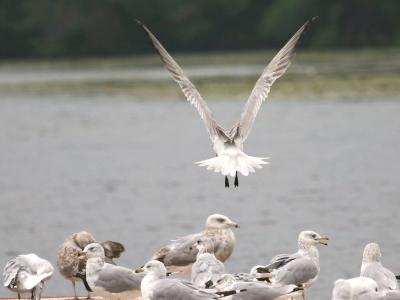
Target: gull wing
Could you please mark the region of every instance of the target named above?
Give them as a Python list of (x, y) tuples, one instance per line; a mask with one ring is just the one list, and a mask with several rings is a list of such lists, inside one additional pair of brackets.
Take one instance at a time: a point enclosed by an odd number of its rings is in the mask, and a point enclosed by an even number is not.
[(238, 124), (240, 137), (243, 141), (248, 137), (257, 114), (263, 102), (267, 97), (270, 91), (272, 84), (286, 72), (290, 65), (293, 57), (295, 48), (302, 35), (311, 23), (317, 19), (317, 17), (313, 17), (306, 22), (292, 37), (280, 51), (276, 55), (264, 70), (262, 74), (256, 83), (245, 105)]
[(149, 29), (143, 24), (137, 20), (138, 24), (142, 26), (145, 31), (150, 39), (152, 43), (158, 52), (166, 68), (172, 77), (175, 82), (179, 85), (183, 93), (189, 102), (196, 108), (202, 119), (210, 136), (211, 140), (213, 140), (220, 130), (218, 130), (220, 127), (213, 118), (212, 113), (207, 104), (198, 91), (194, 85), (188, 78), (180, 67)]

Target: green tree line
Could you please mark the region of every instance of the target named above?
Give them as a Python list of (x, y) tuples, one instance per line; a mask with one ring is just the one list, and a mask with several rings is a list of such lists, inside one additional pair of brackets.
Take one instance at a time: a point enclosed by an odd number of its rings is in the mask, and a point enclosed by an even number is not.
[(400, 46), (400, 1), (396, 0), (196, 0), (29, 0), (0, 0), (0, 58), (63, 57), (107, 56), (126, 55), (151, 51), (147, 39), (134, 19), (139, 19), (149, 27), (171, 51), (204, 51), (276, 48), (281, 46), (297, 29), (304, 21), (317, 14), (320, 18), (307, 35), (300, 46), (314, 49), (351, 47)]

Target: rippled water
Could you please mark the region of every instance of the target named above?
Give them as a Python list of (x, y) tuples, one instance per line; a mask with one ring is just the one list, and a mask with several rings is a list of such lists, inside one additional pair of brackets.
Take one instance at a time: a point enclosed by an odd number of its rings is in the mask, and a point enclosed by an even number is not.
[[(329, 299), (334, 279), (358, 275), (363, 247), (369, 241), (378, 241), (383, 249), (383, 263), (400, 274), (399, 202), (400, 198), (400, 101), (381, 100), (357, 101), (271, 101), (265, 104), (257, 119), (245, 149), (250, 156), (272, 156), (270, 165), (246, 178), (240, 177), (240, 188), (224, 189), (223, 177), (196, 166), (192, 163), (213, 156), (207, 134), (195, 110), (183, 101), (135, 101), (69, 97), (17, 99), (2, 97), (0, 101), (0, 265), (19, 253), (34, 252), (55, 264), (58, 246), (70, 233), (85, 229), (90, 231), (99, 239), (113, 239), (123, 243), (127, 250), (118, 262), (129, 268), (144, 263), (158, 247), (174, 237), (201, 230), (208, 215), (217, 211), (242, 224), (237, 231), (237, 247), (226, 265), (229, 271), (245, 271), (255, 264), (266, 263), (274, 254), (295, 251), (298, 232), (304, 229), (312, 229), (331, 238), (330, 245), (320, 249), (321, 265), (320, 279), (309, 292), (309, 299)], [(209, 104), (227, 127), (235, 121), (242, 107), (239, 102), (215, 101)], [(57, 273), (46, 287), (45, 295), (72, 295), (72, 286)], [(9, 295), (8, 291), (2, 287), (0, 295)]]

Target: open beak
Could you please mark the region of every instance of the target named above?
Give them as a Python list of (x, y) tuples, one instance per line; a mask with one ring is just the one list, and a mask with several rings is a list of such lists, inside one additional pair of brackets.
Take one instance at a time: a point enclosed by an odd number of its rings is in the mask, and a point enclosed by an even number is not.
[(85, 257), (86, 256), (86, 252), (82, 251), (81, 250), (78, 254), (78, 257), (81, 258)]
[(328, 245), (327, 241), (330, 239), (327, 237), (321, 237), (316, 239), (318, 242), (319, 243), (327, 246)]
[(135, 268), (135, 273), (141, 273), (145, 271), (144, 268), (144, 266), (143, 266), (141, 267), (140, 267), (136, 269)]

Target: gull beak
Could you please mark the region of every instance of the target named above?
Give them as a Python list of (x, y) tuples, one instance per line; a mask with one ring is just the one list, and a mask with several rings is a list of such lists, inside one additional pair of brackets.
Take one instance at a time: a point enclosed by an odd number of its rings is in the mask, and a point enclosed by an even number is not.
[(142, 266), (140, 267), (136, 269), (135, 268), (135, 273), (141, 273), (145, 271), (144, 268), (144, 266)]
[(86, 252), (82, 251), (81, 250), (78, 254), (78, 257), (81, 258), (85, 257), (86, 256)]
[(330, 239), (327, 237), (321, 237), (316, 239), (318, 242), (319, 243), (327, 246), (328, 245), (327, 241)]
[(230, 222), (228, 223), (229, 227), (234, 228), (238, 228), (241, 226), (237, 223), (233, 222)]

